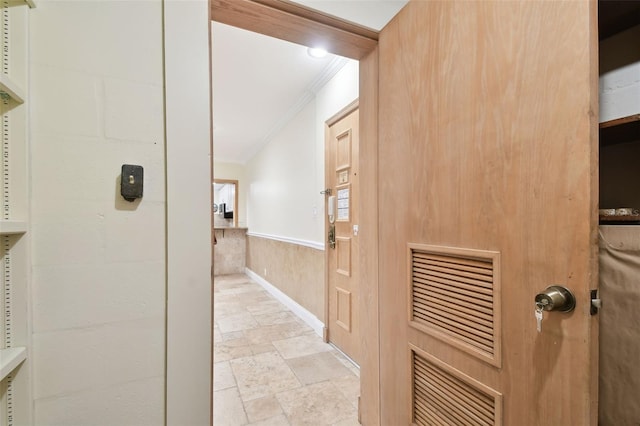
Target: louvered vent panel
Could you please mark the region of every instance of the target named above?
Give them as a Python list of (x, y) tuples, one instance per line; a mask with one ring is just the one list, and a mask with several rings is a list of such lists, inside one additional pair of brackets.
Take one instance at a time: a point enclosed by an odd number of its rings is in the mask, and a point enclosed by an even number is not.
[(484, 359), (498, 366), (499, 360), (496, 342), (497, 335), (495, 310), (498, 281), (494, 270), (496, 257), (495, 252), (487, 252), (487, 258), (478, 257), (478, 251), (473, 251), (473, 256), (465, 257), (463, 249), (454, 255), (421, 250), (413, 248), (411, 252), (411, 290), (410, 323), (420, 329)]
[(420, 426), (425, 425), (483, 425), (492, 426), (496, 424), (496, 401), (494, 396), (485, 393), (468, 383), (427, 360), (413, 351), (413, 424)]

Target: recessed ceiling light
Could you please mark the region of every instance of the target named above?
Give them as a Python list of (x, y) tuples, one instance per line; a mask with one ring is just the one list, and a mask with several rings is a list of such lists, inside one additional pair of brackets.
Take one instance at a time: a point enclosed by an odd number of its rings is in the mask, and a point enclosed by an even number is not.
[(308, 47), (308, 55), (314, 58), (321, 58), (325, 57), (328, 53), (326, 49), (318, 47), (314, 48)]

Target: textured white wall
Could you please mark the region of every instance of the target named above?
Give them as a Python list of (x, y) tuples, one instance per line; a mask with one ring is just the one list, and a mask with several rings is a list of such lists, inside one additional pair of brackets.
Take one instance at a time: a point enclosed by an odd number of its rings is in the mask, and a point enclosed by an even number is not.
[[(31, 113), (32, 172), (33, 322), (33, 387), (35, 424), (162, 424), (164, 419), (165, 315), (165, 216), (162, 33), (162, 1), (141, 1), (43, 2), (31, 11), (30, 54), (31, 93), (28, 100)], [(143, 165), (145, 177), (143, 199), (130, 204), (119, 195), (118, 178), (122, 163)]]
[[(238, 227), (247, 227), (247, 215), (246, 211), (247, 195), (248, 190), (247, 187), (246, 173), (245, 166), (240, 164), (220, 162), (214, 162), (214, 179), (224, 179), (237, 180), (238, 182), (238, 213)], [(214, 157), (215, 155), (215, 145), (214, 147)]]
[(325, 121), (358, 97), (358, 63), (350, 60), (317, 94), (315, 100), (311, 102), (278, 134), (255, 156), (246, 164), (246, 175), (248, 183), (247, 208), (247, 222), (250, 232), (313, 242), (322, 244), (324, 240), (324, 207), (325, 197), (319, 193), (324, 187), (324, 131)]
[(314, 214), (315, 193), (319, 191), (315, 186), (316, 169), (315, 154), (315, 104), (311, 102), (277, 135), (255, 156), (247, 164), (248, 194), (247, 217), (250, 232), (286, 237), (309, 241), (314, 241), (316, 228), (320, 218), (320, 214)]
[[(167, 42), (163, 47), (163, 0), (90, 1), (44, 1), (30, 12), (30, 92), (29, 97), (32, 162), (31, 201), (33, 347), (30, 352), (33, 368), (34, 424), (53, 425), (163, 425), (167, 414), (167, 424), (209, 424), (211, 368), (210, 195), (210, 149), (208, 10), (207, 1), (167, 1), (164, 7), (164, 31)], [(131, 204), (119, 196), (118, 177), (123, 163), (139, 164), (144, 167), (144, 198)], [(163, 90), (167, 85), (166, 140)], [(167, 59), (166, 80), (163, 74), (163, 49)]]

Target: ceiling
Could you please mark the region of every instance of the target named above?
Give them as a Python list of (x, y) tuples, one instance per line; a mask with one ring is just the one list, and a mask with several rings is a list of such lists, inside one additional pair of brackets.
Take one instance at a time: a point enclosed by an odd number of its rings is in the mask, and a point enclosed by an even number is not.
[[(348, 59), (329, 54), (324, 58), (318, 59), (308, 56), (306, 47), (214, 22), (212, 26), (213, 42), (213, 85), (214, 157), (215, 161), (244, 164), (249, 160), (311, 100), (319, 90), (347, 63)], [(297, 0), (298, 3), (379, 31), (405, 4), (408, 0)]]

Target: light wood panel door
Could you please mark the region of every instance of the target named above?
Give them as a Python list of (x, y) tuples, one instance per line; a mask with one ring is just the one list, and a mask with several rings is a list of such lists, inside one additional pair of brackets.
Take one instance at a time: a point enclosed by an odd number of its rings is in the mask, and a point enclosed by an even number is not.
[(335, 345), (356, 362), (360, 363), (360, 356), (359, 285), (358, 205), (359, 181), (358, 155), (359, 133), (359, 111), (352, 106), (327, 122), (325, 149), (325, 169), (326, 183), (331, 192), (326, 204), (328, 241), (326, 247), (327, 258), (328, 302), (328, 340)]
[[(379, 36), (379, 240), (381, 425), (581, 425), (596, 424), (597, 384), (597, 316), (590, 316), (590, 290), (597, 287), (596, 251), (597, 133), (596, 2), (484, 1), (418, 1), (410, 2)], [(546, 312), (538, 333), (534, 313), (534, 296), (554, 283), (568, 287), (578, 300), (572, 313)]]

